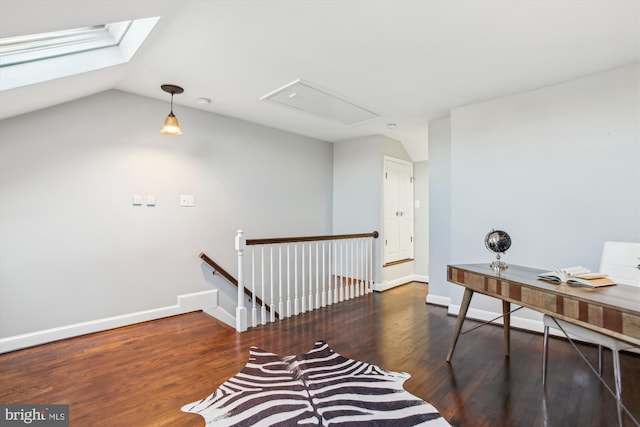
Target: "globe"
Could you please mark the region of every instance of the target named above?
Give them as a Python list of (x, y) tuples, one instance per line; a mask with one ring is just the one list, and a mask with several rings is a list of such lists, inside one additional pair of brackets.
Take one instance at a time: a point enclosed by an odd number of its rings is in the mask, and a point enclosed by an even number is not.
[(507, 264), (500, 260), (500, 253), (504, 254), (511, 246), (511, 239), (508, 233), (502, 230), (491, 230), (485, 237), (485, 244), (486, 248), (492, 252), (496, 253), (496, 261), (491, 262), (491, 267), (494, 269), (502, 269), (507, 268)]

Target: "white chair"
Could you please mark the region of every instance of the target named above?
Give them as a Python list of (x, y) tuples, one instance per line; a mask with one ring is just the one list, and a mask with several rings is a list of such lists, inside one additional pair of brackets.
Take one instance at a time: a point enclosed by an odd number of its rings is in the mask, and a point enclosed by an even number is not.
[[(542, 383), (545, 384), (547, 367), (548, 347), (548, 333), (550, 327), (562, 330), (564, 333), (598, 345), (599, 353), (598, 374), (602, 376), (602, 346), (611, 349), (613, 358), (616, 399), (621, 400), (621, 377), (619, 355), (619, 351), (633, 349), (633, 345), (594, 331), (556, 318), (548, 315), (543, 315), (544, 337)], [(599, 272), (605, 273), (617, 283), (636, 286), (640, 286), (640, 243), (620, 242), (604, 242)]]

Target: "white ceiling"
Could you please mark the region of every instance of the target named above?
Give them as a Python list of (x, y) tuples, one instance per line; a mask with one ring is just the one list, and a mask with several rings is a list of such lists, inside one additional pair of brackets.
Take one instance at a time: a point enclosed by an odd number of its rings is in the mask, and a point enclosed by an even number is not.
[[(428, 0), (421, 1), (345, 0), (341, 1), (267, 0), (262, 1), (42, 0), (0, 0), (0, 37), (5, 37), (160, 15), (161, 20), (130, 63), (57, 80), (0, 93), (0, 118), (6, 118), (113, 88), (168, 101), (168, 95), (159, 89), (164, 82), (184, 86), (185, 93), (174, 98), (178, 118), (181, 104), (333, 142), (379, 133), (402, 141), (415, 162), (427, 159), (427, 122), (455, 107), (549, 85), (640, 61), (640, 0), (579, 1), (543, 0), (482, 1)], [(379, 114), (380, 118), (349, 126), (263, 101), (259, 98), (299, 78), (344, 96)], [(199, 96), (213, 99), (207, 107), (197, 103)], [(386, 126), (390, 121), (398, 125), (392, 131)]]

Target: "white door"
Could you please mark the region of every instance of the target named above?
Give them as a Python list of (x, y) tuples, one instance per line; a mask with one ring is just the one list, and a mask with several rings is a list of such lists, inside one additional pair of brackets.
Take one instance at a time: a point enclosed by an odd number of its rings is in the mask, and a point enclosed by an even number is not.
[(413, 163), (385, 156), (384, 161), (384, 231), (384, 264), (413, 258)]

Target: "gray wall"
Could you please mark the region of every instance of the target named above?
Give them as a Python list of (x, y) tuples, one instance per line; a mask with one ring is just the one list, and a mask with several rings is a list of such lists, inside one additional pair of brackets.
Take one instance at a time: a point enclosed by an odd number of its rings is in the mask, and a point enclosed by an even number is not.
[(419, 206), (414, 208), (414, 273), (419, 279), (428, 281), (429, 269), (429, 168), (429, 161), (414, 162), (414, 199), (419, 202)]
[[(414, 262), (408, 262), (385, 267), (381, 267), (381, 287), (377, 288), (384, 291), (390, 287), (406, 283), (413, 279), (414, 267)], [(382, 152), (383, 156), (380, 162), (380, 170), (379, 174), (380, 188), (384, 189), (383, 179), (384, 161), (384, 156), (388, 156), (406, 161), (411, 162), (411, 159), (404, 147), (399, 141), (381, 135), (379, 138), (382, 144)], [(383, 222), (384, 202), (381, 198), (380, 210), (381, 226), (381, 236), (384, 236)], [(378, 253), (382, 256), (382, 246), (380, 246)], [(381, 197), (384, 197), (384, 191), (381, 191)], [(382, 239), (380, 239), (380, 245), (382, 245)], [(414, 257), (416, 256), (414, 251)]]
[[(373, 135), (342, 142), (335, 144), (333, 164), (334, 168), (333, 195), (333, 230), (334, 234), (351, 233), (366, 233), (376, 230), (382, 234), (382, 211), (383, 207), (382, 194), (382, 176), (384, 156), (387, 155), (404, 160), (412, 161), (400, 142), (381, 135)], [(388, 278), (382, 276), (380, 239), (376, 239), (374, 279), (377, 284)], [(404, 275), (403, 270), (398, 273), (393, 272), (389, 274)]]
[[(237, 267), (234, 240), (236, 229), (243, 228), (248, 238), (294, 235), (330, 234), (332, 227), (332, 144), (181, 106), (174, 108), (185, 134), (175, 138), (158, 133), (168, 109), (168, 103), (110, 90), (88, 98), (1, 121), (0, 170), (0, 338), (176, 304), (176, 296), (220, 287), (220, 306), (234, 314), (235, 289), (220, 279), (212, 279), (211, 272), (197, 256), (203, 250), (235, 276)], [(156, 195), (156, 207), (131, 206), (132, 194)], [(178, 206), (180, 194), (195, 194), (196, 206), (190, 209)]]
[(429, 291), (426, 302), (443, 305), (450, 305), (450, 285), (447, 281), (446, 266), (451, 260), (451, 200), (452, 196), (451, 181), (451, 137), (450, 133), (451, 123), (450, 117), (446, 116), (429, 123), (429, 246)]
[[(381, 225), (382, 183), (381, 179), (382, 161), (382, 147), (378, 136), (370, 136), (342, 142), (334, 146), (333, 168), (334, 172), (333, 185), (333, 234), (381, 232)], [(375, 239), (374, 281), (379, 284), (380, 278), (380, 239)]]
[[(446, 263), (467, 263), (490, 262), (493, 256), (484, 248), (483, 237), (492, 228), (507, 230), (513, 239), (512, 247), (503, 258), (508, 263), (550, 269), (579, 264), (597, 271), (603, 240), (640, 241), (640, 99), (638, 64), (533, 91), (455, 109), (451, 113), (450, 154), (445, 149), (446, 137), (430, 139), (432, 208), (431, 242), (432, 254), (439, 247), (446, 249), (448, 239), (452, 248), (449, 256), (441, 254), (431, 258), (431, 277), (439, 281), (429, 291), (444, 297), (450, 296), (453, 305), (459, 305), (462, 287), (442, 284)], [(480, 312), (499, 312), (498, 303), (490, 298), (475, 298), (471, 306)], [(451, 197), (451, 220), (437, 214), (440, 202), (445, 210)], [(443, 190), (450, 172), (451, 178), (450, 197)], [(524, 313), (520, 317), (537, 319), (538, 314)], [(445, 167), (448, 154), (451, 159), (449, 171)], [(450, 239), (445, 235), (450, 226)], [(445, 124), (442, 120), (431, 125)]]
[(372, 136), (342, 142), (334, 145), (333, 160), (333, 230), (334, 234), (353, 233), (367, 233), (375, 230), (380, 231), (381, 184), (382, 152), (378, 137)]

